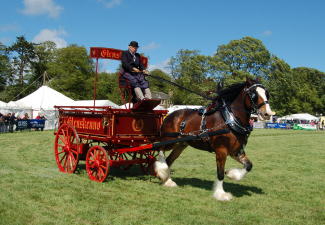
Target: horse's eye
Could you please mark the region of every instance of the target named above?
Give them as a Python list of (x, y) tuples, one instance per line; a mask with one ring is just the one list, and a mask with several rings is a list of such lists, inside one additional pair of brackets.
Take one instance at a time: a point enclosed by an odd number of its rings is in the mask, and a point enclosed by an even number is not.
[(266, 91), (266, 97), (268, 101), (269, 99), (269, 93), (270, 92)]

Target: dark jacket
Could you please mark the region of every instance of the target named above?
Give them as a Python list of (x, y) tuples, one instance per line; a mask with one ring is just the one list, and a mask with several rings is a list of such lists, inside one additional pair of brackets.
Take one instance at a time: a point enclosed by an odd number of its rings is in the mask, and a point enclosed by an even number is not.
[(138, 87), (146, 89), (144, 88), (149, 88), (149, 83), (146, 79), (144, 75), (141, 73), (136, 73), (132, 72), (133, 68), (135, 67), (139, 69), (141, 71), (146, 69), (140, 59), (140, 55), (137, 53), (135, 54), (136, 58), (135, 62), (133, 58), (133, 57), (129, 50), (127, 50), (122, 52), (121, 58), (122, 64), (122, 77), (129, 80), (131, 85), (131, 87), (135, 88)]
[(139, 69), (141, 71), (146, 69), (141, 60), (140, 59), (140, 54), (136, 53), (135, 56), (136, 58), (135, 63), (133, 57), (129, 50), (125, 50), (127, 51), (122, 51), (121, 58), (122, 66), (122, 70), (127, 73), (132, 73), (132, 71), (134, 67)]

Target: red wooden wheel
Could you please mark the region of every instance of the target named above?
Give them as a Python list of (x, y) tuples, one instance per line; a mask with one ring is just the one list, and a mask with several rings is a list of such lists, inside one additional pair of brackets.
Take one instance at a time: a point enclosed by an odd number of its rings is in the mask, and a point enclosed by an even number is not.
[(156, 157), (159, 155), (159, 151), (146, 151), (144, 152), (140, 152), (140, 158), (142, 159), (146, 159), (146, 163), (144, 163), (140, 164), (141, 167), (144, 173), (150, 175), (156, 176), (157, 174), (154, 168), (154, 162), (156, 161)]
[[(136, 153), (124, 153), (120, 154), (114, 153), (116, 154), (110, 155), (110, 159), (116, 162), (128, 160), (134, 160), (136, 157)], [(114, 167), (121, 169), (122, 170), (127, 170), (134, 164), (128, 164), (124, 165), (118, 165)]]
[(73, 173), (77, 167), (79, 154), (78, 150), (79, 144), (79, 138), (77, 133), (74, 127), (69, 123), (65, 123), (60, 126), (57, 132), (55, 140), (55, 155), (57, 164), (61, 172), (69, 173)]
[(110, 168), (109, 158), (107, 153), (105, 149), (103, 147), (99, 146), (92, 146), (94, 147), (90, 148), (87, 154), (86, 159), (86, 168), (89, 178), (94, 181), (101, 182), (105, 181), (107, 175)]

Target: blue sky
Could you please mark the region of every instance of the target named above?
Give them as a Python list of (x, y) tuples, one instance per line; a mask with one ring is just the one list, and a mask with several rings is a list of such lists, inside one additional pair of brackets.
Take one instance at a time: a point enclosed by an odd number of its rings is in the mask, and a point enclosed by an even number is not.
[[(268, 1), (248, 0), (244, 1), (234, 0), (230, 1), (208, 0), (165, 0), (161, 1), (157, 0), (10, 0), (0, 2), (0, 42), (8, 46), (14, 43), (17, 37), (25, 34), (27, 40), (37, 43), (49, 40), (56, 42), (59, 47), (65, 47), (71, 44), (75, 44), (86, 47), (89, 53), (90, 47), (104, 47), (120, 49), (127, 49), (127, 45), (134, 40), (140, 43), (139, 53), (144, 53), (150, 57), (149, 64), (151, 70), (157, 68), (164, 69), (170, 57), (175, 56), (180, 49), (199, 50), (205, 55), (213, 55), (219, 45), (227, 44), (232, 40), (248, 36), (261, 40), (267, 49), (273, 54), (287, 62), (293, 68), (303, 66), (316, 69), (325, 72), (325, 28), (325, 1), (303, 0), (278, 0)], [(111, 60), (100, 60), (102, 70), (115, 72), (119, 62)]]

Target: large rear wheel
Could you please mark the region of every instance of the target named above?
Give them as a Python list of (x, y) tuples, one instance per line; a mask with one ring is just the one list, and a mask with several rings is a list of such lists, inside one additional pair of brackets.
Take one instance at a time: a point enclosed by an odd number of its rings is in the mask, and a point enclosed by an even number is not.
[(87, 154), (86, 159), (86, 168), (89, 178), (94, 181), (101, 182), (105, 181), (106, 178), (110, 168), (109, 158), (108, 155), (106, 151), (103, 147), (99, 146), (92, 146), (94, 147), (90, 148)]
[(69, 123), (65, 123), (60, 126), (57, 132), (55, 140), (55, 155), (57, 164), (61, 172), (69, 173), (73, 173), (77, 167), (78, 161), (79, 151), (78, 153), (79, 142), (79, 138), (77, 133), (74, 127)]

